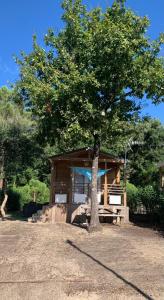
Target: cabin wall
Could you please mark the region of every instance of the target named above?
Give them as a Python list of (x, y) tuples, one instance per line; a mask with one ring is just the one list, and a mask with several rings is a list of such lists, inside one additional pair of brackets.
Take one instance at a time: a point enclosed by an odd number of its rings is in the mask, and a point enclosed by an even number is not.
[[(75, 156), (72, 162), (70, 158), (70, 160), (56, 160), (52, 161), (51, 172), (51, 199), (50, 203), (52, 204), (52, 222), (71, 222), (75, 221), (77, 216), (85, 215), (85, 211), (83, 205), (71, 202), (73, 198), (72, 191), (72, 172), (71, 167), (75, 167), (92, 168), (92, 161), (84, 161), (84, 155), (81, 161), (75, 161)], [(99, 169), (109, 169), (108, 173), (101, 177), (101, 188), (104, 189), (104, 193), (101, 199), (104, 206), (108, 205), (110, 208), (109, 195), (109, 191), (107, 191), (107, 184), (120, 184), (120, 164), (112, 162), (99, 162)], [(55, 203), (55, 194), (67, 194), (67, 203), (59, 204)], [(123, 218), (128, 221), (128, 209), (126, 206), (125, 195), (122, 195), (122, 204), (120, 208), (125, 217)], [(116, 206), (111, 205), (112, 209)], [(118, 205), (116, 208), (118, 209)]]
[(160, 170), (160, 186), (163, 190), (164, 188), (164, 167), (161, 167)]
[[(92, 162), (87, 162), (65, 161), (61, 160), (63, 161), (58, 161), (52, 162), (51, 173), (51, 203), (55, 203), (55, 194), (61, 193), (61, 188), (63, 194), (67, 194), (67, 203), (71, 203), (72, 201), (72, 174), (71, 167), (78, 167), (91, 168), (92, 166)], [(112, 163), (106, 163), (106, 164), (103, 162), (99, 163), (99, 168), (102, 169), (109, 169), (109, 171), (106, 175), (107, 179), (107, 184), (120, 184), (120, 166), (116, 164)], [(105, 175), (101, 177), (101, 185), (103, 186), (105, 183)], [(60, 183), (60, 187), (55, 187), (55, 183)]]
[[(90, 168), (92, 167), (91, 164), (87, 164), (83, 162), (74, 162), (64, 161), (61, 161), (53, 163), (53, 165), (55, 176), (53, 176), (53, 182), (69, 183), (70, 182), (71, 172), (71, 167), (77, 167)], [(115, 166), (112, 164), (108, 163), (106, 166), (107, 169), (109, 169), (109, 171), (107, 174), (107, 183), (110, 184), (120, 184), (120, 170), (119, 166)], [(102, 163), (98, 165), (100, 169), (105, 169), (104, 163), (103, 165)], [(105, 177), (105, 176), (102, 176), (102, 182), (104, 185)]]

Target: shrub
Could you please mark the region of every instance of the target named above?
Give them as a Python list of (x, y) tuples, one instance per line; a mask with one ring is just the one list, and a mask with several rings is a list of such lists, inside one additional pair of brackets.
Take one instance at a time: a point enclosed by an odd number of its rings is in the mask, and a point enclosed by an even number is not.
[(138, 193), (138, 197), (139, 197), (141, 202), (146, 209), (147, 213), (152, 213), (156, 212), (160, 205), (159, 193), (158, 192), (153, 186), (149, 185), (148, 185), (143, 188), (139, 188)]
[(34, 202), (43, 203), (48, 202), (49, 200), (50, 191), (49, 190), (45, 183), (44, 183), (40, 181), (35, 179), (31, 179), (29, 183), (30, 190), (30, 194), (33, 199)]
[(43, 204), (47, 202), (49, 202), (49, 195), (50, 193), (48, 188), (45, 183), (41, 182), (38, 180), (31, 179), (28, 184), (18, 187), (14, 187), (10, 188), (8, 192), (9, 198), (7, 204), (7, 206), (8, 210), (15, 211), (23, 208), (24, 205), (29, 203), (33, 201), (37, 203)]
[(140, 199), (138, 197), (138, 189), (134, 184), (127, 182), (126, 190), (127, 192), (127, 202), (129, 207), (131, 211), (131, 212), (135, 212), (137, 209), (137, 208), (140, 204)]
[(20, 208), (22, 209), (24, 205), (25, 204), (31, 201), (32, 199), (30, 191), (30, 189), (29, 185), (24, 185), (26, 186), (17, 187), (13, 189), (13, 190), (19, 194), (20, 198)]
[(134, 212), (139, 208), (144, 207), (147, 213), (154, 213), (158, 211), (161, 205), (160, 197), (159, 195), (159, 191), (152, 186), (150, 185), (148, 185), (144, 187), (137, 187), (134, 185), (130, 183), (127, 183), (127, 195), (128, 205), (131, 211)]

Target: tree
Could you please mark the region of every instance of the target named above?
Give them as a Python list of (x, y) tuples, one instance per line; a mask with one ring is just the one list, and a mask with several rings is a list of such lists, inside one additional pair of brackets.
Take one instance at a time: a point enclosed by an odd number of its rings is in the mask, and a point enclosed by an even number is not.
[(160, 122), (160, 121), (145, 117), (141, 123), (141, 121), (137, 124), (133, 138), (134, 141), (138, 141), (131, 146), (131, 150), (128, 154), (129, 166), (129, 180), (133, 183), (138, 186), (153, 185), (159, 185), (159, 168), (158, 166), (159, 162), (164, 161), (164, 126)]
[(121, 157), (126, 157), (127, 162), (127, 166), (126, 171), (128, 180), (134, 184), (138, 186), (143, 186), (150, 184), (154, 186), (159, 184), (159, 162), (164, 161), (164, 127), (158, 119), (153, 119), (148, 116), (136, 120), (135, 122), (129, 124), (129, 128), (124, 128), (126, 131), (126, 136), (114, 141), (111, 148), (111, 152), (116, 154)]
[(103, 12), (99, 7), (89, 12), (80, 0), (65, 0), (62, 5), (64, 12), (62, 19), (66, 23), (64, 28), (56, 37), (53, 30), (49, 30), (45, 38), (45, 43), (48, 47), (47, 51), (38, 45), (35, 36), (33, 43), (33, 51), (28, 55), (22, 52), (22, 59), (16, 60), (20, 66), (21, 80), (16, 84), (21, 99), (32, 108), (33, 114), (38, 115), (41, 135), (51, 142), (57, 139), (61, 141), (63, 137), (76, 136), (75, 142), (84, 136), (86, 141), (92, 141), (93, 149), (91, 211), (91, 230), (99, 227), (97, 203), (97, 174), (100, 145), (105, 145), (117, 134), (123, 134), (121, 124), (133, 118), (136, 112), (140, 107), (140, 101), (144, 96), (156, 103), (164, 100), (163, 83), (164, 73), (163, 62), (158, 56), (163, 37), (151, 42), (145, 33), (149, 23), (146, 17), (140, 17), (125, 7), (124, 1), (116, 1)]
[(0, 188), (3, 189), (3, 181), (9, 179), (17, 173), (22, 162), (21, 158), (26, 154), (26, 150), (21, 148), (24, 148), (27, 138), (31, 132), (33, 124), (31, 120), (31, 116), (28, 112), (23, 112), (12, 100), (12, 92), (5, 87), (0, 89), (0, 177), (1, 181), (0, 182)]

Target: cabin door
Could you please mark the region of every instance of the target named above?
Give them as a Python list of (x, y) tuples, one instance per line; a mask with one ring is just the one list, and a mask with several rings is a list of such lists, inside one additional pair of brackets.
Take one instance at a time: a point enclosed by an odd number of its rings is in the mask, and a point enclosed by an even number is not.
[(90, 182), (88, 178), (85, 176), (74, 172), (73, 176), (72, 189), (73, 203), (77, 203), (75, 204), (82, 203), (86, 203), (89, 195)]
[[(88, 202), (90, 195), (91, 182), (90, 181), (88, 177), (78, 173), (74, 172), (73, 174), (72, 181), (72, 202), (78, 204), (78, 203), (82, 203), (83, 204)], [(98, 201), (100, 204), (101, 200), (101, 179), (99, 176), (98, 181)]]

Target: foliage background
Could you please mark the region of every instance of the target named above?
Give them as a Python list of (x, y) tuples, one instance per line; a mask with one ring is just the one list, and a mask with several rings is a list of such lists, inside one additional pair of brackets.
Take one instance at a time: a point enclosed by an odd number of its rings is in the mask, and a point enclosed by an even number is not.
[(18, 209), (33, 198), (34, 191), (37, 195), (37, 202), (46, 202), (49, 196), (48, 185), (49, 187), (50, 170), (48, 160), (49, 155), (86, 146), (93, 146), (94, 139), (98, 136), (104, 150), (123, 157), (127, 156), (127, 178), (129, 182), (127, 186), (128, 199), (130, 208), (134, 212), (138, 205), (143, 205), (147, 212), (162, 211), (163, 199), (158, 189), (159, 185), (159, 173), (158, 166), (159, 162), (164, 161), (164, 127), (160, 122), (149, 117), (141, 117), (142, 101), (145, 96), (155, 104), (164, 100), (163, 90), (164, 86), (163, 80), (164, 76), (163, 59), (159, 57), (160, 47), (163, 42), (163, 35), (151, 42), (145, 33), (149, 25), (147, 17), (139, 17), (132, 11), (124, 8), (124, 1), (117, 1), (104, 12), (97, 8), (88, 12), (80, 0), (72, 1), (63, 1), (62, 6), (64, 10), (63, 17), (65, 24), (64, 30), (57, 35), (51, 28), (45, 37), (45, 48), (38, 45), (36, 36), (33, 37), (33, 51), (29, 54), (22, 52), (21, 58), (16, 60), (20, 69), (20, 79), (11, 91), (6, 88), (0, 88), (0, 178), (6, 178), (8, 183), (10, 199), (16, 199), (15, 203), (9, 200), (10, 209)]

